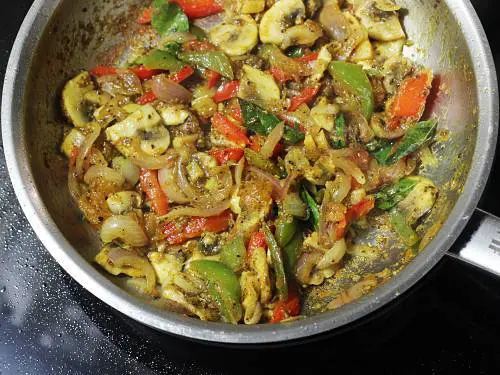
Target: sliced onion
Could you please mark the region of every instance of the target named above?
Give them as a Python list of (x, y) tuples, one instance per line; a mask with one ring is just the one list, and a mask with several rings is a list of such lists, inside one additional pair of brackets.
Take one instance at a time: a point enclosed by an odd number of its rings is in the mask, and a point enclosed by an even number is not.
[(96, 78), (101, 90), (114, 96), (119, 95), (129, 96), (136, 95), (141, 95), (143, 92), (141, 81), (137, 75), (131, 71), (127, 69), (118, 69), (116, 74), (107, 75)]
[(170, 201), (176, 203), (187, 203), (190, 201), (178, 186), (175, 177), (175, 166), (168, 166), (159, 170), (158, 175), (159, 182), (162, 189)]
[(205, 191), (194, 198), (193, 205), (199, 208), (210, 208), (216, 206), (220, 202), (225, 200), (234, 192), (233, 185), (233, 177), (230, 168), (226, 165), (219, 168), (223, 168), (220, 172), (216, 174), (217, 178), (217, 183), (219, 188), (212, 191)]
[(192, 207), (178, 207), (171, 210), (168, 214), (161, 217), (162, 219), (164, 218), (169, 219), (184, 216), (209, 217), (218, 215), (222, 213), (227, 210), (230, 206), (230, 200), (223, 202), (215, 207), (207, 209), (203, 209)]
[(80, 186), (77, 179), (76, 174), (75, 168), (70, 164), (70, 165), (68, 173), (68, 188), (70, 195), (75, 202), (78, 202), (81, 193), (80, 188)]
[(239, 161), (235, 168), (234, 175), (234, 179), (236, 186), (235, 185), (235, 190), (237, 190), (240, 188), (242, 181), (242, 175), (244, 170), (245, 164), (245, 157), (242, 157)]
[(224, 12), (220, 13), (219, 13), (202, 18), (197, 19), (193, 21), (193, 24), (203, 30), (205, 33), (209, 33), (212, 29), (220, 24), (224, 21)]
[(317, 263), (323, 256), (318, 252), (314, 252), (312, 253), (303, 253), (297, 262), (296, 271), (296, 276), (298, 281), (305, 285), (309, 284), (311, 278), (311, 274)]
[(185, 156), (181, 154), (177, 162), (177, 183), (182, 192), (190, 199), (194, 198), (195, 194), (195, 192), (188, 180), (185, 174), (184, 167)]
[(122, 174), (111, 168), (102, 166), (93, 165), (89, 168), (84, 177), (85, 183), (90, 184), (91, 181), (97, 178), (101, 178), (106, 181), (110, 182), (119, 186), (123, 186), (125, 179)]
[(139, 247), (146, 246), (149, 242), (148, 238), (139, 223), (130, 216), (124, 215), (114, 215), (105, 220), (102, 226), (100, 234), (101, 240), (105, 243), (109, 243), (116, 239), (120, 239), (130, 246)]
[(170, 42), (175, 42), (182, 43), (197, 39), (196, 38), (196, 36), (190, 33), (186, 32), (172, 32), (174, 33), (169, 33), (168, 35), (161, 39), (160, 45), (164, 45)]
[(128, 159), (120, 156), (113, 159), (112, 162), (112, 167), (118, 171), (124, 176), (126, 181), (132, 185), (136, 185), (139, 180), (140, 174), (140, 168), (134, 164)]
[(260, 169), (253, 166), (249, 166), (248, 170), (254, 173), (260, 177), (268, 181), (272, 186), (272, 198), (276, 201), (280, 201), (285, 198), (292, 183), (298, 177), (298, 173), (294, 172), (288, 175), (282, 186), (281, 181), (277, 179), (272, 175)]
[(264, 179), (269, 182), (272, 186), (272, 192), (273, 200), (274, 198), (283, 196), (282, 191), (282, 187), (279, 180), (277, 179), (272, 175), (260, 169), (253, 166), (248, 166), (248, 170), (252, 172), (261, 178)]
[(350, 29), (350, 25), (348, 20), (341, 11), (338, 4), (334, 1), (330, 1), (325, 4), (319, 14), (319, 22), (323, 27), (328, 36), (337, 41), (343, 41), (347, 39), (349, 35)]
[(168, 165), (172, 165), (175, 161), (177, 154), (172, 150), (168, 150), (164, 155), (158, 156), (153, 156), (149, 155), (142, 150), (140, 146), (140, 142), (135, 138), (131, 143), (130, 147), (132, 152), (128, 155), (128, 159), (134, 164), (142, 168), (149, 169), (157, 170), (162, 168)]
[(99, 136), (101, 131), (101, 127), (97, 124), (94, 123), (89, 125), (91, 131), (86, 137), (79, 149), (78, 154), (76, 160), (75, 173), (76, 171), (77, 176), (81, 176), (85, 160), (95, 142)]
[(147, 289), (150, 291), (154, 290), (156, 283), (156, 274), (153, 267), (147, 259), (131, 251), (126, 250), (121, 248), (112, 248), (108, 253), (108, 259), (112, 262), (114, 266), (118, 267), (122, 267), (127, 266), (141, 271), (146, 280)]
[(340, 262), (344, 256), (347, 250), (346, 243), (344, 237), (334, 243), (332, 247), (328, 250), (317, 264), (317, 269), (323, 269), (328, 268)]
[(275, 148), (283, 136), (284, 132), (284, 124), (285, 123), (281, 122), (271, 131), (263, 145), (260, 151), (261, 155), (266, 158), (270, 158), (273, 154)]
[(354, 177), (359, 184), (364, 185), (366, 182), (366, 178), (364, 174), (361, 170), (353, 161), (343, 158), (337, 158), (335, 157), (331, 159), (333, 164), (337, 167), (343, 170), (343, 172)]
[(158, 99), (166, 103), (189, 103), (191, 100), (193, 95), (190, 91), (181, 85), (167, 78), (167, 76), (163, 74), (155, 76), (152, 80), (152, 90)]
[(335, 202), (340, 203), (346, 198), (349, 193), (351, 189), (351, 178), (347, 177), (344, 173), (339, 171), (336, 174), (335, 180), (331, 183), (327, 183), (327, 187), (331, 195), (331, 199)]

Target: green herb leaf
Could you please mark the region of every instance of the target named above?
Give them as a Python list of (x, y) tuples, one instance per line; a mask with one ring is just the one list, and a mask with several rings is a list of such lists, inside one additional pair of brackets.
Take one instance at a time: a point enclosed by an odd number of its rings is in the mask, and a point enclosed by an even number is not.
[(417, 185), (418, 181), (417, 179), (410, 177), (404, 178), (392, 185), (381, 190), (375, 195), (376, 199), (376, 206), (380, 209), (387, 210), (393, 207), (398, 203), (404, 199), (413, 189)]
[(283, 138), (286, 144), (292, 145), (304, 140), (305, 138), (305, 134), (300, 131), (299, 123), (294, 126), (296, 127), (290, 127), (292, 126), (285, 125)]
[(159, 48), (161, 50), (169, 53), (173, 56), (177, 56), (181, 48), (181, 43), (174, 41), (173, 41), (164, 45), (163, 47)]
[(161, 36), (164, 36), (174, 32), (189, 32), (189, 21), (187, 16), (179, 6), (165, 0), (154, 0), (152, 4), (153, 10), (152, 25)]
[(305, 52), (305, 50), (303, 47), (297, 46), (293, 46), (295, 47), (291, 47), (287, 50), (286, 55), (291, 58), (296, 58), (304, 56)]
[(180, 70), (184, 67), (184, 64), (175, 57), (175, 56), (168, 52), (161, 50), (154, 50), (148, 55), (139, 57), (135, 62), (136, 64), (143, 65), (149, 69), (158, 69), (167, 70), (170, 72), (176, 72)]
[(387, 163), (392, 164), (416, 151), (431, 139), (437, 126), (437, 120), (435, 119), (419, 122), (410, 128), (397, 147), (393, 154), (388, 158)]
[(234, 79), (234, 75), (231, 64), (230, 60), (223, 52), (217, 51), (207, 51), (203, 52), (187, 51), (178, 54), (178, 58), (188, 64), (197, 66), (215, 71), (219, 73), (223, 76), (232, 80)]
[(302, 200), (307, 204), (309, 212), (310, 212), (310, 220), (312, 224), (316, 230), (318, 229), (319, 217), (320, 216), (319, 211), (319, 207), (315, 200), (304, 186), (302, 186), (300, 195), (301, 195)]
[(335, 122), (335, 132), (332, 136), (332, 140), (331, 141), (332, 147), (336, 148), (337, 149), (345, 148), (346, 146), (345, 123), (345, 118), (343, 114), (342, 113), (336, 117)]
[[(281, 121), (279, 118), (272, 114), (249, 102), (240, 99), (240, 105), (244, 121), (246, 127), (257, 134), (267, 136)], [(284, 134), (283, 138), (287, 144), (295, 144), (303, 140), (305, 136), (300, 130), (298, 124), (294, 127), (286, 125), (284, 130)]]
[(202, 41), (207, 39), (207, 36), (204, 30), (199, 27), (195, 25), (191, 25), (191, 29), (190, 31), (198, 40)]
[(407, 222), (406, 216), (396, 209), (394, 209), (389, 212), (391, 224), (397, 233), (400, 238), (405, 244), (409, 246), (413, 246), (417, 244), (419, 240), (418, 236), (411, 226)]

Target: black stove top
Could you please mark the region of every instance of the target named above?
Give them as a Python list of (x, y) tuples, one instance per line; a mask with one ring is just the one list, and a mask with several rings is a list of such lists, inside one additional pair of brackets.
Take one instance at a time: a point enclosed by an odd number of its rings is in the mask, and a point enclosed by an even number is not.
[[(331, 373), (356, 374), (366, 371), (388, 374), (499, 374), (500, 367), (500, 279), (447, 256), (420, 282), (396, 301), (366, 319), (340, 331), (292, 346), (238, 349), (203, 345), (163, 334), (136, 323), (98, 300), (69, 277), (46, 252), (27, 223), (18, 205), (8, 178), (2, 148), (0, 157), (0, 374), (164, 374), (261, 373), (305, 374), (322, 371)], [(0, 53), (2, 78), (15, 33), (33, 0), (20, 0), (4, 6), (0, 40)], [(490, 37), (496, 60), (500, 64), (500, 39), (495, 37), (497, 19), (493, 0), (472, 0)], [(496, 163), (489, 185), (480, 206), (500, 216), (500, 207), (495, 189), (500, 182), (500, 163)]]

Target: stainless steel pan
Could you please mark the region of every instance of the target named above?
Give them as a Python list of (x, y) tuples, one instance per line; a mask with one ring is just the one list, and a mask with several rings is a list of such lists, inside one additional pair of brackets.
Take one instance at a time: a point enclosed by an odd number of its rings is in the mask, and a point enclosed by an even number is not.
[[(497, 80), (488, 42), (469, 0), (398, 0), (409, 11), (404, 17), (404, 24), (413, 46), (406, 48), (405, 53), (416, 61), (428, 66), (441, 76), (441, 89), (432, 110), (440, 119), (440, 129), (450, 131), (449, 138), (436, 145), (434, 150), (441, 160), (440, 166), (424, 170), (440, 187), (440, 203), (422, 227), (427, 236), (433, 239), (418, 255), (387, 282), (368, 295), (337, 310), (315, 314), (303, 320), (279, 325), (238, 326), (204, 322), (159, 309), (132, 295), (119, 286), (119, 279), (100, 273), (91, 262), (98, 249), (98, 242), (92, 229), (82, 224), (78, 212), (71, 203), (66, 184), (66, 160), (57, 152), (62, 136), (62, 119), (58, 104), (60, 90), (65, 81), (82, 68), (89, 68), (107, 56), (110, 49), (135, 31), (129, 10), (143, 2), (138, 0), (36, 0), (22, 26), (11, 54), (3, 90), (2, 126), (5, 154), (12, 182), (24, 213), (47, 249), (68, 273), (97, 297), (132, 318), (163, 331), (195, 339), (228, 343), (268, 343), (301, 338), (334, 329), (367, 315), (397, 297), (427, 273), (446, 252), (463, 229), (476, 206), (485, 185), (492, 162), (497, 134), (498, 108)], [(471, 261), (493, 268), (500, 263), (500, 252), (494, 243), (471, 242), (462, 255)], [(497, 219), (486, 216), (475, 237), (480, 238), (482, 232), (491, 236), (500, 229)], [(392, 264), (383, 265), (396, 270), (400, 263), (399, 257), (390, 257)]]

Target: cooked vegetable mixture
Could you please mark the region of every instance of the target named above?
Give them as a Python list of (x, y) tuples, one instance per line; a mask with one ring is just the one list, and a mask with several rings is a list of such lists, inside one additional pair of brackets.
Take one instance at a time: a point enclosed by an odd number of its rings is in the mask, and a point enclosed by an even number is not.
[[(400, 7), (391, 0), (236, 0), (223, 5), (216, 0), (154, 0), (141, 9), (135, 22), (137, 31), (115, 66), (97, 66), (74, 77), (65, 86), (61, 97), (64, 114), (72, 125), (61, 146), (69, 161), (68, 187), (85, 220), (98, 227), (103, 246), (94, 260), (112, 275), (127, 275), (136, 289), (177, 311), (206, 320), (250, 324), (287, 321), (301, 315), (301, 295), (309, 286), (322, 284), (342, 269), (344, 255), (354, 244), (356, 227), (379, 215), (386, 215), (401, 241), (411, 248), (420, 243), (415, 228), (434, 205), (438, 192), (432, 181), (416, 175), (423, 148), (428, 154), (438, 121), (422, 120), (434, 73), (407, 60), (401, 53), (407, 40), (399, 18)], [(356, 298), (375, 286), (365, 280)], [(333, 301), (336, 308), (350, 299)]]

